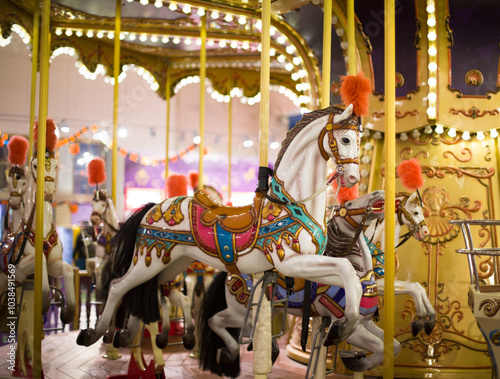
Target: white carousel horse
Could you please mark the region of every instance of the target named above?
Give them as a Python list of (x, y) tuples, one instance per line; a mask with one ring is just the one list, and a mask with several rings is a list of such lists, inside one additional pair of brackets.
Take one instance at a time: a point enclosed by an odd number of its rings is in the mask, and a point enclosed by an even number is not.
[[(57, 160), (54, 153), (47, 152), (45, 163), (45, 190), (43, 220), (43, 237), (42, 294), (43, 298), (42, 302), (43, 314), (47, 311), (50, 304), (49, 298), (50, 292), (48, 277), (64, 277), (65, 293), (65, 306), (61, 311), (60, 319), (64, 323), (68, 323), (73, 320), (76, 304), (72, 266), (62, 260), (63, 249), (53, 221), (52, 199), (55, 192), (55, 177), (57, 169)], [(17, 230), (9, 241), (4, 241), (2, 248), (2, 253), (6, 253), (4, 260), (15, 264), (15, 280), (20, 283), (25, 281), (27, 277), (34, 274), (35, 258), (35, 234), (37, 233), (35, 220), (36, 216), (36, 205), (37, 157), (33, 156), (30, 163), (27, 176), (27, 185), (23, 200), (25, 208), (22, 220)], [(30, 230), (26, 231), (28, 223), (32, 225)], [(19, 252), (24, 244), (24, 250), (21, 255)], [(22, 241), (20, 236), (25, 236)], [(8, 253), (12, 254), (7, 259)]]
[[(341, 355), (347, 368), (354, 371), (363, 371), (377, 366), (383, 362), (383, 331), (374, 324), (372, 319), (377, 307), (377, 286), (373, 270), (371, 253), (361, 232), (363, 227), (369, 225), (374, 221), (384, 217), (384, 191), (375, 191), (335, 207), (333, 219), (327, 225), (328, 239), (325, 255), (344, 256), (350, 260), (358, 275), (363, 288), (363, 296), (360, 304), (361, 322), (353, 333), (347, 338), (347, 342), (371, 352), (370, 357), (362, 356), (351, 357)], [(235, 377), (239, 375), (239, 357), (240, 347), (235, 332), (242, 327), (249, 327), (243, 325), (253, 283), (251, 275), (219, 273), (212, 282), (203, 301), (203, 315), (200, 321), (200, 328), (203, 332), (201, 343), (200, 367), (220, 375)], [(343, 301), (348, 290), (340, 287), (313, 282), (311, 286), (311, 316), (328, 318), (333, 322), (344, 316)], [(295, 279), (295, 288), (289, 293), (288, 314), (303, 317), (305, 291), (304, 280)], [(287, 289), (281, 274), (275, 292), (277, 300), (286, 299)], [(273, 316), (282, 311), (284, 307), (275, 307)], [(395, 353), (399, 352), (400, 347), (398, 342), (394, 340)]]
[[(398, 247), (398, 241), (403, 238), (400, 244), (412, 236), (421, 242), (429, 233), (428, 228), (426, 224), (420, 198), (416, 192), (411, 194), (402, 192), (396, 194), (395, 230), (394, 229), (395, 241), (395, 246)], [(428, 298), (425, 290), (421, 284), (417, 282), (410, 282), (399, 280), (395, 280), (395, 295), (410, 294), (414, 300), (417, 316), (415, 320), (411, 323), (412, 333), (415, 337), (419, 331), (424, 330), (426, 334), (430, 334), (435, 326), (436, 318), (436, 313)], [(379, 225), (373, 223), (365, 230), (364, 234), (373, 256), (374, 264), (374, 270), (380, 295), (384, 295), (384, 263), (385, 241), (385, 220)], [(403, 225), (409, 227), (409, 232), (402, 236), (400, 235)]]
[(114, 244), (114, 237), (119, 228), (119, 222), (115, 206), (111, 197), (105, 189), (94, 191), (94, 193), (91, 204), (92, 206), (92, 212), (90, 218), (90, 220), (95, 230), (102, 225), (101, 232), (97, 235), (95, 253), (95, 257), (87, 257), (86, 264), (87, 271), (92, 278), (95, 274), (97, 279), (99, 276), (99, 269), (102, 263), (103, 259), (107, 258), (111, 252)]
[[(326, 243), (325, 232), (326, 186), (323, 182), (327, 176), (327, 159), (334, 158), (337, 168), (337, 178), (341, 186), (351, 187), (359, 181), (359, 144), (358, 117), (353, 113), (351, 104), (345, 110), (335, 107), (315, 111), (305, 115), (287, 135), (277, 159), (268, 192), (262, 191), (256, 195), (253, 205), (242, 207), (225, 207), (215, 203), (201, 191), (190, 197), (175, 197), (158, 204), (147, 204), (127, 220), (117, 235), (117, 248), (103, 271), (103, 290), (109, 290), (105, 307), (95, 329), (82, 330), (77, 339), (78, 344), (88, 346), (99, 340), (105, 333), (115, 309), (121, 299), (131, 314), (148, 323), (160, 319), (157, 303), (158, 284), (173, 279), (197, 259), (219, 270), (237, 273), (258, 273), (274, 268), (286, 275), (343, 287), (347, 289), (345, 319), (330, 328), (330, 332), (346, 337), (353, 331), (358, 323), (360, 302), (362, 291), (359, 280), (351, 264), (347, 259), (321, 256)], [(130, 340), (125, 328), (118, 332), (125, 335), (124, 341)], [(157, 337), (157, 344), (161, 347), (161, 342)]]

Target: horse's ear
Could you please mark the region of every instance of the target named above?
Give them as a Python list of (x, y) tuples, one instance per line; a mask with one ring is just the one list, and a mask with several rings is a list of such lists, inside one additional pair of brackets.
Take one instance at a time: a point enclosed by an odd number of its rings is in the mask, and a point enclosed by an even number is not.
[(353, 106), (351, 103), (344, 111), (344, 112), (339, 115), (335, 115), (334, 118), (334, 124), (337, 124), (344, 120), (348, 119), (352, 114), (353, 112)]
[(408, 199), (408, 203), (413, 205), (418, 206), (420, 205), (420, 200), (418, 196), (417, 192), (413, 192)]

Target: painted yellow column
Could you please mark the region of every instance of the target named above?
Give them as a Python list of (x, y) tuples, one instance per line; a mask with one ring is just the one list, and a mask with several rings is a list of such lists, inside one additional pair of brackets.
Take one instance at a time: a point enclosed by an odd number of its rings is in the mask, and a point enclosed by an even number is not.
[(393, 346), (395, 313), (394, 300), (395, 256), (394, 257), (395, 243), (394, 235), (395, 221), (395, 173), (396, 169), (395, 164), (395, 103), (395, 0), (385, 0), (385, 114), (386, 123), (385, 128), (385, 240), (386, 251), (390, 253), (385, 255), (385, 265), (384, 318), (384, 378), (394, 378), (394, 350)]
[(232, 157), (232, 100), (231, 93), (229, 94), (228, 113), (228, 200), (231, 201), (231, 179)]
[(33, 154), (33, 148), (34, 136), (33, 129), (35, 120), (36, 106), (36, 92), (37, 80), (38, 62), (39, 54), (40, 22), (40, 12), (39, 3), (37, 0), (35, 4), (33, 20), (32, 52), (31, 82), (30, 116), (29, 124), (30, 126), (29, 133), (29, 145), (28, 160), (29, 162)]
[(330, 97), (331, 75), (331, 44), (332, 38), (331, 34), (332, 26), (332, 0), (324, 0), (324, 10), (323, 33), (323, 46), (322, 69), (322, 78), (321, 101), (320, 108), (327, 108), (330, 104)]
[(114, 43), (114, 57), (113, 66), (114, 88), (113, 115), (113, 134), (112, 157), (112, 197), (114, 204), (117, 204), (116, 194), (117, 192), (117, 180), (118, 136), (118, 124), (119, 86), (118, 79), (120, 71), (120, 44), (121, 22), (121, 0), (116, 0), (115, 30)]
[(169, 171), (169, 150), (170, 128), (170, 97), (171, 75), (171, 67), (170, 64), (167, 68), (166, 77), (166, 86), (165, 90), (166, 102), (166, 139), (165, 144), (166, 142), (165, 165), (165, 197), (167, 197), (167, 189), (166, 182), (168, 177)]
[[(45, 172), (46, 127), (46, 122), (48, 110), (48, 84), (50, 49), (50, 0), (42, 0), (41, 19), (40, 60), (40, 81), (39, 104), (39, 111), (37, 137), (37, 177), (42, 180), (37, 180), (36, 195), (36, 230), (43, 231), (44, 182)], [(35, 265), (33, 319), (33, 345), (32, 358), (33, 378), (41, 378), (42, 369), (41, 350), (41, 339), (43, 323), (42, 316), (42, 289), (43, 255), (43, 232), (41, 233), (35, 233)]]
[[(271, 16), (271, 0), (263, 0), (262, 3), (261, 62), (260, 85), (261, 94), (260, 111), (260, 145), (259, 163), (263, 168), (268, 166), (269, 117), (269, 94), (270, 72), (270, 38)], [(253, 370), (255, 378), (266, 378), (272, 367), (271, 356), (272, 327), (271, 326), (271, 310), (269, 301), (264, 295), (256, 325), (253, 343)], [(261, 290), (264, 291), (264, 288), (258, 287), (254, 296), (260, 296)], [(263, 275), (259, 273), (254, 276), (254, 282)]]
[(347, 0), (347, 22), (348, 26), (347, 30), (348, 42), (348, 75), (357, 75), (356, 53), (355, 22), (354, 4), (354, 0)]
[(205, 84), (206, 72), (206, 39), (207, 35), (206, 24), (206, 14), (201, 17), (201, 29), (200, 36), (201, 40), (200, 57), (200, 129), (199, 160), (199, 172), (198, 187), (203, 189), (204, 157), (204, 148), (205, 126), (205, 104), (206, 88)]

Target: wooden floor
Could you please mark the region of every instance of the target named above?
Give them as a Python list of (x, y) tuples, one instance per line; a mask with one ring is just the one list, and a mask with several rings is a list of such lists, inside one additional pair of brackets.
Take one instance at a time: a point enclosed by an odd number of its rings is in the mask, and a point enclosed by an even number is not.
[[(83, 347), (76, 344), (77, 331), (61, 333), (46, 336), (42, 342), (42, 358), (44, 375), (46, 379), (89, 379), (94, 378), (103, 379), (110, 375), (126, 374), (130, 358), (129, 349), (119, 349), (122, 357), (116, 360), (110, 360), (103, 358), (106, 348), (100, 341), (91, 347)], [(164, 371), (166, 378), (176, 379), (189, 378), (211, 379), (221, 377), (200, 370), (198, 360), (190, 357), (190, 352), (184, 349), (182, 345), (168, 346), (163, 352), (166, 364)], [(306, 366), (287, 357), (285, 349), (286, 336), (283, 336), (280, 341), (281, 353), (267, 378), (272, 379), (284, 378), (289, 379), (305, 379)], [(252, 369), (253, 354), (242, 347), (241, 353), (242, 371), (240, 378), (249, 379), (254, 377)], [(8, 346), (1, 346), (0, 351), (0, 378), (6, 378), (11, 377), (7, 362)], [(145, 359), (148, 364), (151, 360), (151, 356), (145, 349)], [(349, 378), (346, 376), (331, 375), (327, 378)]]

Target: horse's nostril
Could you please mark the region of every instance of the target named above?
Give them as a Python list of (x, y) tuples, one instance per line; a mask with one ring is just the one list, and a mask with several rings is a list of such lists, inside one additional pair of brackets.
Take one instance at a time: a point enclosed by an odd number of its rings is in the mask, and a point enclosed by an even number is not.
[(352, 175), (351, 174), (348, 178), (348, 180), (352, 183), (356, 183), (358, 182), (358, 178), (356, 176)]

